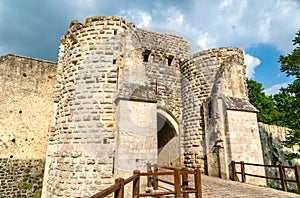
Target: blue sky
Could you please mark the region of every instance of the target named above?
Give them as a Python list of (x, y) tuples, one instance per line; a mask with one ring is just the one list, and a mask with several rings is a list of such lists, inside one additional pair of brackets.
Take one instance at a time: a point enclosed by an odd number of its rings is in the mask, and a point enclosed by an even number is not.
[(160, 31), (184, 35), (193, 45), (193, 51), (218, 47), (235, 46), (245, 51), (245, 60), (247, 67), (247, 76), (262, 83), (268, 94), (276, 93), (280, 87), (292, 81), (280, 72), (280, 66), (278, 62), (279, 56), (289, 53), (295, 48), (291, 43), (300, 27), (300, 0), (294, 0), (171, 0), (118, 0), (33, 0), (0, 0), (0, 56), (11, 53), (49, 60), (56, 61), (61, 37), (67, 30), (72, 19), (84, 22), (87, 17), (103, 15), (114, 15), (121, 16), (140, 27)]

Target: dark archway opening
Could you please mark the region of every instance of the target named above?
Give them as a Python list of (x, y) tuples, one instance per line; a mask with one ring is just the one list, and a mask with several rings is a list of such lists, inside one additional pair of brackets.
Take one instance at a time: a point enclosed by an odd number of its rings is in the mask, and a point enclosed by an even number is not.
[(158, 150), (158, 154), (160, 154), (160, 153), (165, 146), (176, 136), (176, 131), (170, 122), (166, 119), (160, 115), (158, 113), (157, 117), (157, 121), (158, 137), (158, 146), (157, 144)]

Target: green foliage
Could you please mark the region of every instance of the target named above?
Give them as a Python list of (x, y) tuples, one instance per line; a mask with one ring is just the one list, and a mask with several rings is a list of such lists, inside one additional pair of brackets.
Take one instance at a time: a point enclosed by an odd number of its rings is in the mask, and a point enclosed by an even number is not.
[(277, 112), (279, 112), (278, 117), (279, 115), (277, 122), (273, 124), (286, 127), (293, 129), (297, 128), (297, 124), (299, 126), (297, 123), (299, 122), (297, 114), (297, 110), (298, 108), (295, 102), (296, 102), (294, 96), (284, 91), (282, 91), (279, 93), (274, 95), (275, 109), (276, 107)]
[(25, 173), (29, 173), (30, 171), (30, 169), (29, 168), (25, 168), (24, 171)]
[(32, 185), (28, 183), (27, 184), (25, 180), (23, 180), (18, 184), (18, 188), (31, 190), (32, 189)]
[(41, 198), (41, 191), (37, 189), (34, 191), (34, 198)]
[[(255, 81), (251, 80), (247, 80), (248, 85), (249, 97), (251, 103), (260, 111), (258, 114), (258, 121), (266, 123), (290, 128), (292, 131), (288, 135), (286, 140), (284, 143), (285, 146), (290, 147), (296, 145), (300, 146), (300, 29), (296, 34), (293, 44), (295, 45), (295, 49), (291, 53), (286, 55), (287, 56), (282, 55), (279, 57), (279, 61), (281, 64), (281, 71), (286, 73), (286, 75), (291, 77), (295, 80), (285, 88), (282, 88), (279, 93), (272, 96), (267, 96), (263, 93), (263, 89), (261, 84)], [(289, 159), (300, 158), (300, 148), (297, 153), (292, 153), (286, 156)]]
[(263, 122), (269, 124), (274, 124), (274, 120), (275, 122), (279, 116), (277, 111), (276, 111), (274, 102), (271, 96), (266, 96), (264, 92), (262, 91), (264, 90), (261, 83), (256, 82), (255, 80), (247, 79), (248, 92), (250, 103), (254, 105), (259, 111), (257, 115), (258, 120), (259, 122)]
[[(280, 56), (279, 61), (281, 64), (281, 71), (285, 72), (287, 76), (292, 76), (295, 80), (290, 84), (289, 84), (287, 88), (282, 88), (280, 93), (274, 96), (277, 108), (282, 112), (282, 120), (284, 121), (284, 125), (292, 129), (293, 129), (288, 136), (284, 144), (289, 147), (296, 145), (300, 146), (300, 29), (296, 34), (295, 40), (294, 38), (293, 43), (295, 45), (295, 49), (291, 53), (284, 56)], [(298, 150), (298, 153), (293, 153), (286, 156), (290, 159), (296, 158), (300, 158), (300, 150)]]

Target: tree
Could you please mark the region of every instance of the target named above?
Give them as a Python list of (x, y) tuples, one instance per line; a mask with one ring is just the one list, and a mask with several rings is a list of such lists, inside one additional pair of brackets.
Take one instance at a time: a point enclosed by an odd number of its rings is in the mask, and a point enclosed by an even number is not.
[[(275, 104), (278, 111), (282, 112), (281, 119), (282, 123), (280, 124), (293, 129), (287, 138), (284, 144), (289, 147), (296, 145), (300, 146), (300, 30), (297, 31), (295, 39), (293, 41), (293, 45), (295, 45), (295, 49), (289, 54), (285, 56), (281, 55), (279, 61), (281, 64), (281, 71), (286, 73), (287, 77), (292, 76), (295, 80), (290, 84), (289, 84), (287, 88), (282, 88), (279, 94), (276, 94), (274, 97)], [(300, 150), (298, 150), (299, 153), (295, 153), (288, 156), (288, 157), (293, 158), (300, 158), (300, 154)]]
[(275, 124), (278, 119), (279, 115), (275, 107), (274, 100), (273, 102), (272, 96), (266, 96), (263, 90), (262, 84), (256, 81), (251, 79), (247, 79), (248, 94), (250, 102), (253, 105), (259, 110), (259, 113), (257, 114), (257, 118), (259, 122), (261, 122), (269, 124)]

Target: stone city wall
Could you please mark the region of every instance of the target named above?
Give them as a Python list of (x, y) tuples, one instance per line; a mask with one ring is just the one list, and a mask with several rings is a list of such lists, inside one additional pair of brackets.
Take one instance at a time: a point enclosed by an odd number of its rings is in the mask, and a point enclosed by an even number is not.
[(51, 119), (53, 86), (56, 73), (56, 63), (15, 55), (8, 55), (0, 57), (0, 132), (0, 158), (38, 159), (44, 159), (45, 157), (47, 141), (46, 139), (50, 121)]
[[(264, 164), (269, 165), (275, 165), (282, 164), (286, 166), (300, 166), (300, 159), (289, 159), (291, 160), (286, 159), (286, 154), (292, 153), (296, 153), (299, 148), (295, 146), (291, 148), (285, 147), (283, 144), (286, 138), (286, 135), (292, 130), (287, 128), (273, 125), (270, 125), (262, 123), (258, 123), (260, 135), (261, 143), (263, 150), (263, 156)], [(266, 175), (272, 177), (279, 177), (278, 168), (265, 168)], [(268, 180), (267, 185), (274, 188), (281, 188), (281, 184), (280, 181), (272, 180)], [(295, 180), (295, 175), (293, 169), (285, 169), (286, 177)], [(288, 190), (294, 190), (298, 188), (295, 183), (288, 182)]]
[(43, 174), (45, 159), (47, 140), (47, 133), (51, 119), (53, 86), (56, 74), (57, 63), (46, 61), (10, 54), (5, 56), (0, 57), (0, 137), (0, 197), (33, 197), (41, 194)]
[(43, 179), (44, 168), (45, 160), (43, 159), (18, 159), (0, 158), (0, 197), (11, 198), (20, 197), (24, 197), (33, 198), (38, 197), (41, 195)]

